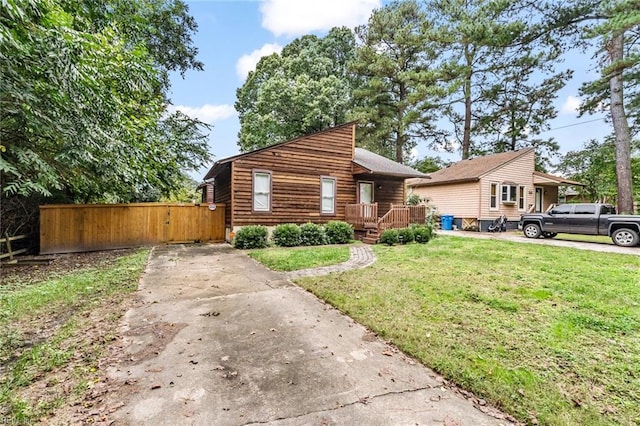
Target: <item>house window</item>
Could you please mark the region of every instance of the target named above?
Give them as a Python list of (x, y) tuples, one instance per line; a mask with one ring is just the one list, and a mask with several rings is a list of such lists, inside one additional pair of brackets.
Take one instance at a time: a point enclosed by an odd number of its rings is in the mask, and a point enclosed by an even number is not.
[(267, 171), (253, 171), (253, 212), (271, 212), (271, 172)]
[(336, 179), (331, 177), (321, 177), (321, 214), (335, 214), (336, 188)]
[(502, 184), (501, 191), (501, 200), (503, 204), (515, 204), (517, 200), (517, 193), (518, 189), (517, 185), (513, 184)]
[(521, 210), (525, 210), (525, 186), (519, 186), (518, 191), (518, 209)]
[(490, 186), (490, 209), (493, 210), (497, 210), (498, 208), (497, 201), (498, 183), (491, 183)]

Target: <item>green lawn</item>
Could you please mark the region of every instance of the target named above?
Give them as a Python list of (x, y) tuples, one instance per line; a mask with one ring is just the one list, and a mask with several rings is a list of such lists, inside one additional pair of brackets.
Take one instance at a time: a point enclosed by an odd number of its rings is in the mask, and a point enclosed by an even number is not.
[(613, 243), (610, 237), (606, 236), (583, 235), (579, 234), (571, 234), (559, 233), (554, 239), (570, 241), (589, 242), (608, 244), (612, 245)]
[(306, 247), (257, 249), (249, 251), (248, 255), (262, 263), (270, 269), (278, 271), (290, 271), (323, 266), (341, 263), (347, 261), (350, 255), (348, 246), (337, 245), (333, 246), (323, 246), (310, 248)]
[(297, 282), (464, 388), (470, 390), (526, 423), (556, 425), (640, 424), (640, 256), (611, 254), (564, 248), (468, 238), (440, 237), (426, 245), (374, 246), (378, 261), (369, 268), (321, 277), (301, 279)]
[(10, 424), (33, 424), (47, 418), (60, 406), (84, 403), (92, 385), (101, 380), (98, 362), (105, 352), (108, 344), (114, 339), (130, 293), (136, 289), (139, 277), (146, 264), (149, 250), (141, 250), (133, 254), (102, 264), (97, 267), (59, 274), (43, 281), (0, 286), (0, 424), (4, 420)]

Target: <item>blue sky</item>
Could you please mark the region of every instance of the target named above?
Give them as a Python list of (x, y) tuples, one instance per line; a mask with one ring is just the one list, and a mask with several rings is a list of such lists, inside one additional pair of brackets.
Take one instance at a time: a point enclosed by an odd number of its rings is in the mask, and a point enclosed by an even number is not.
[[(323, 36), (331, 27), (344, 25), (351, 28), (366, 22), (372, 11), (382, 5), (382, 0), (265, 0), (261, 1), (239, 0), (186, 0), (191, 14), (196, 20), (199, 27), (193, 43), (199, 48), (198, 59), (204, 63), (204, 72), (189, 71), (183, 79), (178, 73), (171, 77), (172, 89), (170, 98), (174, 107), (213, 126), (209, 138), (210, 150), (216, 160), (238, 153), (237, 140), (239, 122), (234, 107), (236, 89), (242, 85), (249, 70), (253, 70), (260, 57), (277, 51), (297, 37), (311, 33)], [(609, 124), (595, 116), (577, 117), (576, 109), (579, 104), (578, 89), (581, 83), (595, 75), (590, 69), (593, 63), (590, 55), (573, 52), (567, 56), (566, 65), (576, 70), (574, 78), (560, 93), (556, 103), (559, 113), (558, 118), (551, 123), (552, 130), (543, 136), (552, 136), (560, 143), (562, 153), (580, 148), (584, 142), (592, 138), (601, 138), (612, 132)], [(425, 142), (417, 146), (417, 156), (438, 155), (449, 161), (459, 161), (459, 154), (446, 154), (429, 151)], [(211, 164), (190, 175), (197, 180), (201, 180)]]

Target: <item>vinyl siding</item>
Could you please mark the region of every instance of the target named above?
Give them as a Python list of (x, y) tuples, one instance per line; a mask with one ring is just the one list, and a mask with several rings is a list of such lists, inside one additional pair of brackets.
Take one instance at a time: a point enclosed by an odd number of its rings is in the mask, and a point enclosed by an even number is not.
[(430, 199), (429, 204), (438, 208), (438, 214), (446, 214), (453, 215), (457, 218), (479, 218), (479, 201), (480, 195), (478, 182), (468, 182), (466, 183), (452, 184), (427, 187), (417, 187), (413, 189), (413, 193), (415, 193), (422, 197), (427, 197)]
[[(506, 205), (501, 203), (501, 188), (500, 184), (504, 182), (512, 182), (519, 186), (525, 186), (525, 201), (524, 210), (528, 209), (530, 205), (534, 203), (535, 199), (533, 180), (533, 172), (535, 168), (535, 151), (531, 151), (520, 157), (519, 157), (482, 177), (479, 182), (480, 194), (480, 199), (479, 219), (492, 219), (504, 214), (510, 220), (518, 220), (523, 211), (519, 210), (517, 200), (515, 205)], [(498, 210), (490, 210), (490, 186), (492, 182), (498, 183)]]

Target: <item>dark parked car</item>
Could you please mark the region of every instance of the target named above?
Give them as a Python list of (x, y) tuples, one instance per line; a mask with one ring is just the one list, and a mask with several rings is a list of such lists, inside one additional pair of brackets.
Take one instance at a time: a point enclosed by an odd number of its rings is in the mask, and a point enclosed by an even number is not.
[(594, 235), (608, 235), (616, 245), (628, 247), (639, 245), (640, 239), (640, 216), (628, 215), (617, 215), (614, 206), (607, 204), (582, 203), (580, 204), (567, 204), (559, 205), (544, 213), (535, 213), (522, 215), (519, 222), (519, 227), (527, 238), (538, 238), (542, 236), (546, 238), (553, 238), (559, 233)]

